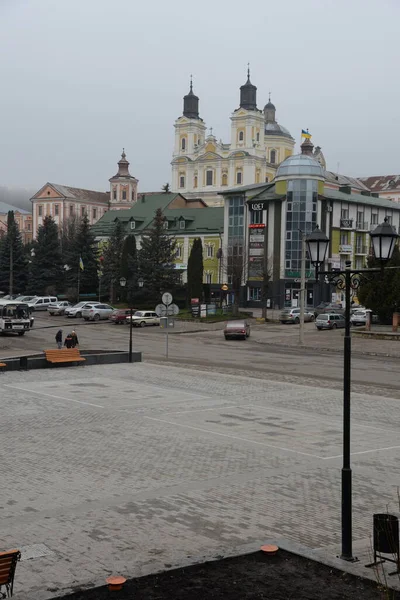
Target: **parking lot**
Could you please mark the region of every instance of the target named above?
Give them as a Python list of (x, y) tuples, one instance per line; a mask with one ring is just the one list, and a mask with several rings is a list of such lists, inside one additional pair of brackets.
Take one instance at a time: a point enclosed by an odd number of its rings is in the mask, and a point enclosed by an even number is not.
[[(108, 574), (138, 575), (219, 555), (238, 552), (247, 544), (257, 545), (266, 539), (284, 538), (334, 555), (340, 548), (341, 391), (264, 379), (203, 372), (170, 365), (134, 364), (10, 373), (1, 376), (0, 424), (3, 484), (0, 490), (2, 518), (2, 547), (22, 547), (31, 560), (23, 560), (17, 570), (16, 597), (46, 599), (77, 586), (103, 583)], [(373, 512), (398, 509), (397, 487), (400, 481), (400, 405), (398, 400), (373, 395), (353, 394), (352, 460), (354, 472), (354, 536), (357, 550), (367, 559)]]

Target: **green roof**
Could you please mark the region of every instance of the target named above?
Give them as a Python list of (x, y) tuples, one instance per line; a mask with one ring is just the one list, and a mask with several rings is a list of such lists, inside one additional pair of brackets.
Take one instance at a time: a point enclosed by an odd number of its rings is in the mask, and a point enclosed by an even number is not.
[(349, 194), (325, 187), (324, 192), (322, 196), (328, 199), (338, 200), (344, 202), (363, 204), (371, 206), (394, 209), (400, 210), (400, 206), (398, 203), (384, 198), (368, 196), (360, 194), (355, 194), (353, 193)]
[[(91, 230), (95, 237), (111, 237), (117, 220), (125, 224), (127, 233), (141, 234), (152, 225), (156, 209), (161, 208), (168, 222), (168, 232), (174, 235), (193, 234), (198, 235), (216, 233), (223, 229), (224, 215), (224, 207), (186, 208), (167, 208), (181, 194), (167, 193), (159, 193), (138, 198), (138, 202), (129, 209), (121, 210), (109, 210), (92, 226)], [(183, 218), (185, 222), (185, 229), (180, 229), (180, 222)], [(131, 229), (130, 222), (135, 221), (135, 229)]]

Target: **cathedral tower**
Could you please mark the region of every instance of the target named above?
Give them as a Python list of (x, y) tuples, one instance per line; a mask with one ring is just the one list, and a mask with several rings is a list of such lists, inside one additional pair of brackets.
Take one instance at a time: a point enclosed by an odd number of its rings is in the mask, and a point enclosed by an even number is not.
[(129, 162), (127, 161), (124, 149), (123, 150), (120, 161), (118, 163), (118, 171), (116, 175), (109, 179), (110, 185), (110, 209), (129, 209), (137, 200), (137, 190), (138, 180), (129, 173)]

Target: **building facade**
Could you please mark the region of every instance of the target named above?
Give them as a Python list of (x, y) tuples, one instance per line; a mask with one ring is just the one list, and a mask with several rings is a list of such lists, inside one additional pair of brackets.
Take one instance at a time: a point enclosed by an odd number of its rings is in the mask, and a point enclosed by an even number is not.
[(211, 206), (223, 205), (219, 192), (232, 187), (271, 181), (274, 177), (278, 166), (283, 160), (292, 154), (295, 142), (288, 130), (280, 125), (276, 119), (276, 109), (270, 99), (262, 111), (257, 106), (257, 88), (250, 82), (250, 71), (247, 80), (240, 88), (240, 103), (238, 108), (234, 110), (231, 116), (231, 143), (224, 143), (214, 135), (212, 129), (207, 133), (206, 124), (199, 115), (199, 99), (194, 93), (191, 81), (189, 93), (183, 98), (183, 114), (175, 122), (175, 142), (172, 163), (172, 191), (183, 193), (187, 198), (200, 197)]
[(36, 239), (38, 228), (43, 222), (44, 216), (51, 216), (60, 228), (68, 219), (75, 218), (81, 219), (86, 214), (90, 224), (94, 224), (111, 208), (115, 210), (127, 209), (137, 201), (137, 190), (138, 180), (129, 174), (129, 163), (123, 150), (118, 166), (118, 172), (110, 180), (110, 192), (102, 192), (61, 185), (47, 182), (31, 199), (32, 205), (32, 237)]
[(32, 224), (32, 217), (31, 213), (25, 210), (3, 202), (0, 202), (0, 238), (6, 234), (7, 230), (8, 211), (13, 211), (15, 220), (20, 232), (22, 241), (25, 244), (30, 243), (32, 240), (33, 231)]
[(176, 248), (175, 267), (181, 274), (182, 284), (187, 282), (187, 265), (192, 246), (195, 238), (201, 238), (203, 247), (204, 283), (210, 284), (216, 291), (222, 281), (221, 264), (218, 251), (222, 246), (223, 214), (223, 207), (208, 207), (201, 199), (188, 199), (180, 194), (170, 193), (151, 193), (149, 194), (139, 194), (137, 201), (132, 207), (126, 210), (110, 210), (92, 227), (92, 231), (98, 244), (106, 243), (114, 231), (115, 226), (118, 221), (124, 224), (126, 235), (135, 235), (137, 248), (140, 249), (141, 238), (148, 228), (152, 226), (156, 210), (161, 207), (165, 220), (165, 229), (176, 239)]
[(395, 201), (400, 203), (400, 175), (390, 175), (386, 176), (379, 176), (363, 177), (358, 179), (373, 193), (377, 193), (380, 197)]
[[(363, 268), (370, 253), (369, 231), (386, 219), (399, 230), (400, 224), (400, 204), (380, 197), (368, 190), (354, 191), (351, 185), (338, 185), (334, 187), (318, 161), (314, 157), (311, 141), (305, 141), (302, 145), (302, 153), (288, 158), (278, 167), (274, 183), (246, 186), (240, 189), (233, 189), (224, 193), (224, 237), (223, 252), (228, 256), (241, 253), (245, 265), (242, 284), (242, 301), (252, 306), (261, 306), (265, 278), (269, 279), (267, 290), (267, 304), (271, 307), (296, 306), (299, 300), (302, 252), (302, 234), (307, 235), (317, 226), (329, 236), (330, 244), (325, 268), (344, 268), (346, 260), (351, 262), (353, 268)], [(307, 258), (306, 263), (307, 293), (307, 304), (315, 305), (322, 299), (343, 301), (339, 291), (327, 285), (320, 285), (315, 282), (314, 271)], [(229, 269), (225, 275), (229, 279)]]

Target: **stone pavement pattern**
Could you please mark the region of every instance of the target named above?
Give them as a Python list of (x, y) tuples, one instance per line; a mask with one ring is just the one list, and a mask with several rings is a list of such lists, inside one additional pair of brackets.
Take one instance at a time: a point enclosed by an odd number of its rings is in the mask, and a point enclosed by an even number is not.
[[(103, 584), (109, 573), (121, 573), (131, 577), (236, 551), (246, 544), (258, 544), (269, 538), (286, 538), (309, 547), (338, 553), (340, 538), (341, 396), (339, 390), (160, 365), (139, 364), (6, 373), (0, 380), (0, 437), (2, 485), (0, 489), (1, 549), (42, 544), (52, 553), (18, 564), (15, 592), (18, 598), (48, 599), (81, 585)], [(353, 393), (352, 459), (354, 471), (354, 540), (368, 546), (373, 512), (398, 509), (397, 487), (400, 483), (400, 405), (397, 399)]]

